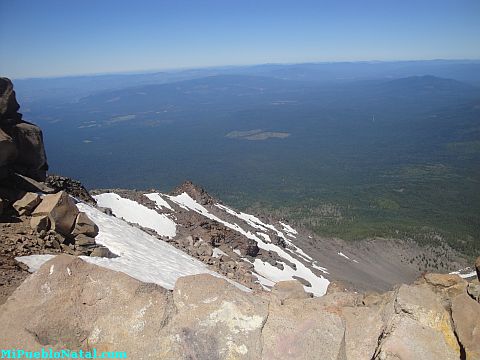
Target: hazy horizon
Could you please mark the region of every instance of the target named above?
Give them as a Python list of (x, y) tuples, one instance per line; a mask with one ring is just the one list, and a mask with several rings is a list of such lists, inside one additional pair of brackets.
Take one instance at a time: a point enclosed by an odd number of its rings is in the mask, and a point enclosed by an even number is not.
[(106, 0), (101, 2), (89, 0), (68, 3), (58, 0), (35, 2), (24, 0), (0, 0), (0, 11), (2, 18), (0, 25), (0, 40), (5, 50), (0, 55), (0, 73), (13, 78), (52, 77), (173, 69), (198, 68), (233, 65), (242, 66), (254, 64), (361, 61), (398, 61), (406, 59), (480, 59), (480, 49), (477, 45), (480, 34), (480, 2), (471, 0), (452, 1), (440, 0), (386, 2), (378, 0), (358, 1), (316, 1), (304, 0), (297, 2), (265, 0), (259, 3), (254, 1), (226, 2), (211, 0), (203, 2), (143, 0), (136, 2)]
[(10, 79), (15, 80), (45, 79), (66, 78), (97, 76), (122, 75), (130, 75), (149, 74), (175, 72), (194, 70), (221, 69), (224, 68), (239, 68), (261, 66), (273, 66), (277, 65), (282, 66), (297, 65), (320, 64), (345, 64), (350, 63), (357, 64), (362, 63), (371, 64), (380, 63), (425, 62), (460, 62), (473, 63), (480, 62), (480, 58), (473, 58), (469, 59), (455, 58), (450, 59), (444, 58), (439, 58), (435, 59), (410, 59), (388, 60), (380, 60), (376, 59), (366, 60), (350, 60), (328, 61), (316, 61), (296, 62), (292, 63), (282, 62), (257, 63), (247, 64), (225, 64), (205, 66), (177, 67), (165, 68), (143, 69), (107, 72), (87, 73), (75, 73), (59, 75), (41, 76), (9, 77)]

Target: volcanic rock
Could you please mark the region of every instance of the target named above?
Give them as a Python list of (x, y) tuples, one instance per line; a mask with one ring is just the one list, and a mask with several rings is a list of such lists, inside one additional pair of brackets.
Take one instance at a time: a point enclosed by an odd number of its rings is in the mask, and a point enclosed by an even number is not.
[(0, 168), (6, 167), (7, 165), (15, 160), (17, 156), (17, 149), (13, 140), (13, 139), (0, 128)]
[(16, 99), (15, 93), (12, 82), (7, 78), (0, 78), (0, 126), (6, 125), (8, 119), (16, 120), (20, 120), (21, 116), (17, 113), (20, 107)]
[(90, 256), (94, 257), (98, 257), (113, 258), (117, 257), (117, 255), (113, 254), (108, 248), (103, 246), (99, 246), (94, 249), (90, 255)]
[(88, 246), (95, 245), (95, 239), (86, 235), (82, 234), (78, 234), (74, 239), (75, 245), (80, 246)]
[(469, 283), (467, 287), (467, 293), (475, 300), (480, 303), (480, 282), (477, 280)]
[(163, 350), (158, 339), (161, 330), (165, 325), (173, 311), (171, 296), (167, 290), (152, 284), (145, 284), (122, 273), (108, 270), (89, 264), (77, 258), (65, 255), (61, 255), (44, 264), (35, 276), (29, 277), (0, 309), (0, 347), (34, 350), (49, 348), (56, 350), (68, 348), (74, 350), (96, 348), (100, 351), (126, 351), (130, 359), (150, 359)]
[[(22, 120), (22, 115), (18, 113), (19, 105), (16, 100), (12, 82), (8, 79), (4, 78), (0, 78), (0, 180), (3, 181), (13, 174), (18, 173), (38, 181), (44, 181), (48, 167), (45, 152), (42, 132), (39, 127), (35, 125)], [(20, 185), (14, 182), (16, 188)]]
[(51, 225), (51, 229), (64, 235), (70, 235), (79, 211), (73, 201), (67, 193), (62, 190), (60, 193), (45, 195), (41, 203), (37, 207), (32, 214), (33, 216), (46, 215), (50, 218)]
[(39, 195), (35, 193), (29, 192), (27, 192), (23, 197), (15, 202), (14, 201), (13, 207), (18, 213), (20, 215), (29, 215), (33, 209), (35, 209), (41, 201), (41, 199)]
[(346, 358), (354, 360), (368, 360), (372, 359), (380, 337), (385, 327), (382, 317), (382, 308), (378, 307), (349, 307), (342, 308), (342, 316), (345, 320), (346, 324), (345, 338)]
[(397, 291), (394, 303), (394, 312), (385, 331), (388, 335), (382, 342), (377, 355), (378, 359), (411, 359), (458, 359), (460, 355), (460, 348), (456, 339), (450, 315), (443, 305), (440, 297), (426, 284), (420, 284), (415, 286), (409, 285), (401, 285)]
[(178, 279), (173, 292), (173, 297), (177, 312), (164, 331), (171, 335), (159, 337), (163, 350), (157, 357), (163, 359), (262, 359), (262, 326), (266, 321), (268, 313), (268, 304), (265, 300), (253, 296), (236, 288), (226, 281), (206, 274), (201, 275), (189, 276)]
[(61, 191), (65, 191), (72, 196), (82, 201), (92, 205), (96, 205), (96, 201), (89, 193), (82, 184), (78, 181), (67, 177), (55, 175), (50, 175), (46, 178), (45, 182), (49, 187), (53, 188), (56, 192)]
[(42, 231), (48, 231), (50, 228), (50, 220), (48, 216), (46, 215), (39, 215), (41, 216), (36, 216), (31, 218), (30, 221), (30, 225), (35, 231), (39, 233)]
[(480, 359), (480, 304), (472, 299), (466, 294), (461, 294), (453, 299), (452, 304), (452, 316), (455, 327), (455, 331), (458, 336), (458, 338), (465, 351), (466, 359)]
[(201, 187), (192, 183), (191, 181), (186, 181), (172, 191), (172, 195), (179, 195), (185, 192), (194, 200), (202, 205), (212, 205), (219, 202), (211, 196)]
[(38, 181), (44, 181), (46, 177), (46, 170), (48, 170), (42, 132), (38, 126), (26, 122), (22, 122), (15, 125), (13, 129), (13, 134), (18, 152), (18, 155), (14, 165), (15, 170), (20, 173)]
[(78, 235), (83, 234), (92, 238), (94, 238), (98, 235), (99, 229), (97, 225), (96, 225), (85, 213), (81, 212), (77, 215), (74, 227), (72, 233), (73, 237)]

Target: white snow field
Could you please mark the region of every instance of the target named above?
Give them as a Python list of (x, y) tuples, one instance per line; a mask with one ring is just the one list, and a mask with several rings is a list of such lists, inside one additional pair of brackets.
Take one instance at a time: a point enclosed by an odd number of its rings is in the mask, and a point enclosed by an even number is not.
[(161, 208), (163, 208), (162, 207), (167, 209), (173, 211), (173, 209), (168, 202), (163, 199), (158, 193), (152, 193), (148, 194), (145, 194), (146, 197), (155, 202), (158, 207)]
[[(207, 273), (219, 277), (223, 277), (208, 269), (207, 265), (165, 242), (154, 237), (116, 217), (109, 216), (90, 206), (83, 203), (77, 203), (79, 210), (84, 212), (99, 226), (99, 233), (96, 238), (96, 242), (107, 247), (119, 257), (113, 259), (93, 257), (80, 257), (86, 261), (107, 268), (125, 273), (141, 281), (155, 283), (167, 289), (173, 289), (175, 282), (179, 277), (196, 274)], [(37, 269), (45, 262), (52, 258), (52, 255), (34, 255), (16, 258), (26, 264), (33, 271)], [(249, 289), (237, 283), (229, 281), (244, 291), (250, 291)], [(138, 209), (136, 206), (131, 208)]]
[(176, 223), (170, 218), (134, 201), (124, 198), (114, 193), (106, 193), (95, 196), (98, 206), (110, 208), (115, 216), (124, 219), (129, 222), (138, 224), (143, 227), (149, 228), (155, 230), (159, 235), (173, 238), (176, 234)]

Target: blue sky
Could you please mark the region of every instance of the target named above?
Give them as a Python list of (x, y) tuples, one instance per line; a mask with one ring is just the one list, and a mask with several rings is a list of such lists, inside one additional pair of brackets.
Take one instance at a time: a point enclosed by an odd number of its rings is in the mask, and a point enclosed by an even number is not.
[(388, 60), (433, 59), (480, 59), (480, 0), (294, 0), (290, 1), (274, 0), (168, 1), (74, 0), (0, 0), (0, 75), (12, 77), (52, 76), (226, 65), (328, 61)]

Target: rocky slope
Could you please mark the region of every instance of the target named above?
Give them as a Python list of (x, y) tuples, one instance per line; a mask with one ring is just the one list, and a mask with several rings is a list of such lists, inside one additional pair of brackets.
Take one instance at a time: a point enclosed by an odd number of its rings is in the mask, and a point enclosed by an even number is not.
[[(424, 270), (449, 271), (466, 268), (469, 262), (447, 247), (423, 248), (412, 242), (401, 242), (384, 239), (375, 239), (354, 243), (348, 243), (338, 239), (321, 238), (304, 229), (291, 227), (286, 220), (280, 221), (271, 217), (248, 214), (232, 209), (210, 195), (199, 186), (186, 182), (168, 194), (152, 190), (147, 192), (117, 189), (93, 191), (93, 196), (100, 206), (110, 208), (113, 214), (184, 251), (208, 265), (214, 270), (251, 288), (257, 284), (269, 288), (277, 281), (296, 279), (303, 283), (306, 291), (319, 295), (324, 294), (328, 281), (340, 281), (349, 288), (360, 291), (372, 290), (379, 291), (389, 290), (395, 284), (414, 281)], [(418, 263), (411, 260), (417, 257), (427, 259), (436, 257), (435, 264), (448, 264), (449, 268), (419, 267)], [(145, 216), (139, 217), (140, 213), (156, 214), (176, 229), (165, 231), (159, 224), (159, 220), (153, 222)], [(472, 270), (466, 269), (473, 276)]]
[(123, 351), (132, 359), (316, 359), (328, 360), (411, 359), (437, 360), (480, 359), (480, 306), (479, 302), (480, 284), (478, 280), (469, 283), (457, 275), (426, 274), (411, 285), (401, 285), (389, 292), (381, 294), (363, 294), (333, 291), (322, 297), (310, 298), (298, 281), (278, 282), (271, 291), (245, 292), (224, 280), (204, 274), (179, 278), (172, 292), (153, 284), (143, 283), (124, 274), (89, 264), (75, 257), (63, 255), (51, 259), (24, 282), (0, 308), (0, 348), (38, 351), (43, 348), (91, 351)]

